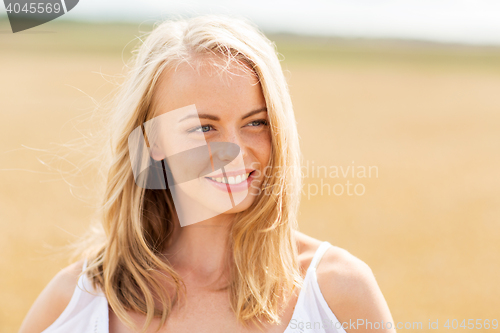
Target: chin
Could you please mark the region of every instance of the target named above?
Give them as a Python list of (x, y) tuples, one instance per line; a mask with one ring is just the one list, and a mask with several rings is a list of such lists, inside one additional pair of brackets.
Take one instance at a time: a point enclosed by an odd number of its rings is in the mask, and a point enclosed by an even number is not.
[(247, 195), (247, 196), (244, 200), (229, 210), (223, 213), (224, 214), (234, 214), (239, 213), (245, 211), (250, 208), (257, 197), (251, 193)]

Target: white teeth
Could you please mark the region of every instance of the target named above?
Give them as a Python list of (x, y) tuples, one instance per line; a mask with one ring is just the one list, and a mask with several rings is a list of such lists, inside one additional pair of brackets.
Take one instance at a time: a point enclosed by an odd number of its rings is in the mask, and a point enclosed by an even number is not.
[(250, 173), (246, 173), (246, 174), (239, 175), (235, 177), (230, 177), (224, 178), (226, 177), (219, 178), (207, 177), (210, 178), (212, 180), (217, 182), (220, 183), (231, 184), (229, 185), (239, 184), (248, 179)]

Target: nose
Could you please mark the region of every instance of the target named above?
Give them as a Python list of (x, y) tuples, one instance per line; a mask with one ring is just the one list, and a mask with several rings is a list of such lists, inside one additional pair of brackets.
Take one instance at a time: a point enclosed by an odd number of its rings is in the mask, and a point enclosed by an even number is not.
[(236, 159), (236, 158), (240, 153), (243, 157), (246, 155), (244, 147), (240, 135), (235, 131), (231, 131), (225, 135), (220, 137), (220, 141), (210, 143), (212, 150), (212, 155), (217, 158), (229, 164)]
[(235, 159), (239, 152), (240, 148), (240, 147), (235, 144), (231, 143), (220, 142), (221, 146), (220, 147), (217, 151), (217, 155), (218, 157), (221, 161), (230, 162)]

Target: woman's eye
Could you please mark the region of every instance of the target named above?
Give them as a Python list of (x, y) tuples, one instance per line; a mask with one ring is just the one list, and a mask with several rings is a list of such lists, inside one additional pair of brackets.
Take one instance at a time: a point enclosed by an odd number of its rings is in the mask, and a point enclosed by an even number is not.
[(200, 133), (204, 133), (210, 131), (211, 128), (212, 130), (212, 126), (210, 125), (206, 125), (202, 126), (196, 127), (188, 131), (191, 133), (196, 132)]
[(208, 132), (211, 128), (211, 126), (209, 125), (204, 125), (206, 126), (201, 126), (200, 128), (201, 132)]
[(263, 125), (267, 125), (267, 121), (263, 119), (259, 120), (257, 120), (253, 121), (248, 124), (249, 125), (253, 127), (255, 127)]

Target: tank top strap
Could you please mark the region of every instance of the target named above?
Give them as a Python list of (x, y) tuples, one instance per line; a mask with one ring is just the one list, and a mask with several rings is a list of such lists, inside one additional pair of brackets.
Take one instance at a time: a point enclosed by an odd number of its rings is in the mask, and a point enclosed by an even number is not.
[(85, 258), (82, 267), (82, 272), (79, 278), (78, 283), (78, 287), (80, 290), (81, 291), (87, 291), (88, 288), (87, 277), (83, 274), (87, 267), (87, 258)]
[(85, 258), (82, 269), (82, 272), (86, 270), (85, 269), (87, 268), (87, 258)]
[(316, 269), (324, 254), (332, 245), (327, 241), (323, 241), (325, 242), (322, 242), (316, 251), (310, 264), (309, 269), (313, 270), (317, 270)]

